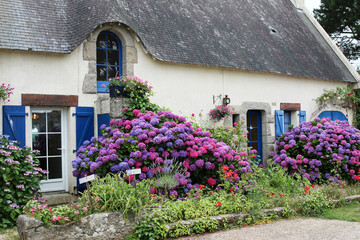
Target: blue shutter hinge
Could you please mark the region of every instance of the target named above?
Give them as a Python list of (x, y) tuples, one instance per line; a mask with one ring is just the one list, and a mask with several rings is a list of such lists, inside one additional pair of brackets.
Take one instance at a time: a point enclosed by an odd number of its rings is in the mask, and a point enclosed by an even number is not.
[(72, 116), (76, 116), (78, 114), (76, 113), (72, 113)]

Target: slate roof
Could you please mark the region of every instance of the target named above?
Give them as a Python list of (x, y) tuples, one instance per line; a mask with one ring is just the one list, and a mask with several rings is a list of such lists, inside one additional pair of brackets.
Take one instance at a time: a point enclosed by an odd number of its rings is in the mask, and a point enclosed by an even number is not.
[(296, 9), (289, 0), (128, 0), (0, 0), (0, 48), (61, 53), (69, 53), (82, 43), (91, 32), (101, 24), (109, 22), (119, 22), (127, 25), (138, 35), (148, 52), (158, 60), (179, 63), (203, 65), (275, 73), (298, 76), (352, 82), (357, 82), (350, 72), (325, 41), (302, 11)]

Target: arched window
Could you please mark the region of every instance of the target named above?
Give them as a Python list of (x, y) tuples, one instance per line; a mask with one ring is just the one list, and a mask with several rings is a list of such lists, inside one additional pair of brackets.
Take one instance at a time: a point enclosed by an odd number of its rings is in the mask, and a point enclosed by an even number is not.
[(326, 118), (331, 117), (329, 118), (333, 121), (338, 120), (344, 121), (348, 121), (347, 117), (342, 113), (338, 111), (324, 111), (317, 117), (322, 118)]
[(109, 82), (109, 78), (118, 77), (122, 76), (122, 47), (121, 42), (117, 36), (113, 33), (108, 31), (102, 31), (98, 36), (96, 44), (96, 55), (97, 77), (97, 92), (102, 93), (109, 92), (105, 89)]

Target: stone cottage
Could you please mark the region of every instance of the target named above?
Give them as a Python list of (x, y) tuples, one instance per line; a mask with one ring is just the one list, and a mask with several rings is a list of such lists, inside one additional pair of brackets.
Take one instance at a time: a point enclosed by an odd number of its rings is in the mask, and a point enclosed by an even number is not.
[(220, 104), (225, 95), (229, 96), (234, 114), (232, 119), (227, 119), (225, 125), (231, 125), (233, 121), (242, 121), (248, 126), (250, 143), (265, 159), (273, 145), (276, 135), (282, 133), (289, 124), (298, 124), (302, 121), (313, 119), (324, 111), (337, 117), (352, 119), (352, 113), (336, 108), (319, 109), (313, 99), (321, 95), (323, 90), (345, 85), (355, 86), (360, 77), (329, 37), (304, 6), (303, 0), (158, 0), (154, 1), (144, 0), (8, 0), (0, 2), (0, 82), (12, 85), (15, 89), (9, 103), (1, 103), (0, 134), (8, 134), (22, 145), (32, 146), (42, 151), (39, 157), (42, 167), (49, 170), (47, 178), (42, 184), (42, 191), (72, 191), (77, 181), (71, 175), (71, 162), (74, 158), (77, 147), (86, 139), (98, 134), (98, 127), (103, 123), (108, 123), (110, 118), (110, 98), (103, 85), (108, 83), (107, 78), (121, 75), (136, 76), (149, 81), (154, 87), (155, 93), (152, 101), (173, 110), (177, 114), (186, 115), (202, 113), (205, 118), (209, 110)]

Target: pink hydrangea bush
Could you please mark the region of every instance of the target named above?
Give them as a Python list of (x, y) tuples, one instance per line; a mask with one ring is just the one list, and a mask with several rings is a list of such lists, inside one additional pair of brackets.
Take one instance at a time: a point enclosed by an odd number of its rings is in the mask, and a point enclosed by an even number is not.
[[(133, 110), (132, 113), (134, 117), (132, 120), (123, 119), (118, 121), (111, 121), (110, 126), (101, 126), (104, 136), (97, 138), (93, 137), (90, 141), (85, 141), (82, 147), (78, 150), (77, 159), (72, 162), (74, 170), (73, 176), (85, 176), (93, 173), (103, 176), (110, 172), (119, 173), (131, 168), (140, 168), (142, 172), (137, 178), (141, 180), (154, 177), (157, 171), (163, 171), (162, 166), (166, 166), (166, 160), (174, 159), (181, 161), (182, 165), (186, 170), (185, 174), (177, 173), (174, 177), (178, 180), (177, 189), (182, 189), (186, 192), (200, 184), (208, 184), (209, 179), (218, 179), (217, 173), (221, 166), (226, 165), (239, 175), (250, 172), (249, 160), (256, 155), (248, 156), (248, 152), (236, 152), (223, 142), (218, 142), (212, 138), (210, 133), (200, 128), (194, 129), (191, 123), (186, 121), (185, 117), (179, 116), (167, 111), (159, 111), (157, 114), (150, 111), (143, 113), (138, 110)], [(174, 191), (173, 195), (178, 195)], [(160, 167), (151, 167), (155, 165)]]
[(337, 182), (339, 179), (348, 180), (355, 180), (356, 176), (355, 171), (360, 167), (360, 131), (349, 125), (347, 121), (331, 121), (330, 118), (324, 118), (322, 119), (316, 118), (311, 122), (303, 122), (298, 126), (291, 129), (281, 136), (276, 143), (276, 153), (272, 153), (274, 162), (280, 165), (291, 173), (298, 172), (303, 176), (313, 181), (323, 179)]

